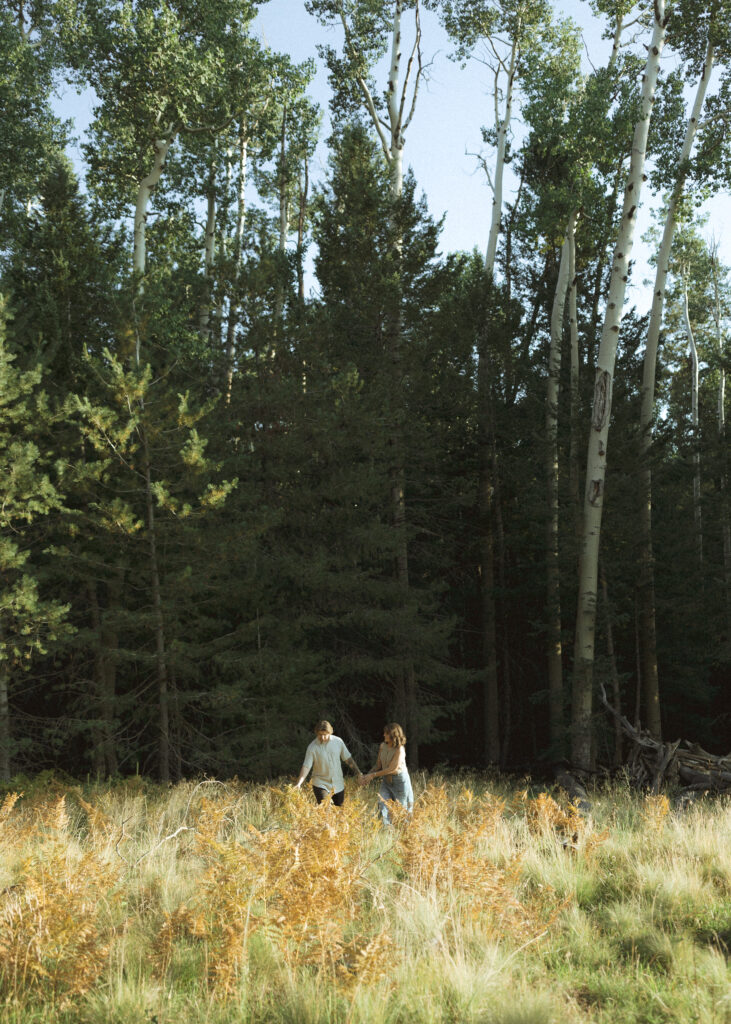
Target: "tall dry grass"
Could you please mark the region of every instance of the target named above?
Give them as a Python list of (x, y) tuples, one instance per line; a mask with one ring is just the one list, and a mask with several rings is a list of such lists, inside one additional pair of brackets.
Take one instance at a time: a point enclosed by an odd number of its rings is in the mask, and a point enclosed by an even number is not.
[(414, 817), (395, 807), (393, 828), (381, 827), (372, 795), (351, 786), (344, 808), (317, 807), (309, 795), (284, 787), (208, 781), (163, 790), (136, 780), (105, 787), (63, 787), (7, 796), (0, 809), (0, 1020), (136, 1024), (229, 1021), (304, 1024), (549, 1024), (555, 1022), (731, 1024), (731, 841), (731, 806), (720, 802), (697, 806), (678, 817), (663, 798), (641, 798), (620, 787), (595, 792), (591, 817), (582, 817), (563, 795), (474, 778), (417, 778)]

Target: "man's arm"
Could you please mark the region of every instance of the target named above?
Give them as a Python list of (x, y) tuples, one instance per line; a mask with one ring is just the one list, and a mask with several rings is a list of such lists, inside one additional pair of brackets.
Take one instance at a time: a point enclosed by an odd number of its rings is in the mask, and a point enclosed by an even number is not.
[(351, 754), (344, 762), (352, 769), (354, 773), (360, 777), (362, 776), (362, 774)]
[(309, 749), (308, 749), (297, 781), (295, 785), (295, 788), (299, 789), (309, 773), (314, 761), (314, 759)]

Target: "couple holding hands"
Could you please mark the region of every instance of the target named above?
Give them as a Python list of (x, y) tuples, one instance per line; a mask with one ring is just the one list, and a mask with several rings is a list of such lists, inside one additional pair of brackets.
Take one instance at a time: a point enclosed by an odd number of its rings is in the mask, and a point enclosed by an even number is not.
[(388, 801), (396, 801), (410, 811), (413, 807), (413, 792), (406, 764), (405, 748), (406, 738), (403, 729), (396, 723), (387, 724), (384, 728), (384, 742), (380, 745), (375, 767), (365, 775), (361, 773), (343, 740), (333, 734), (332, 724), (323, 720), (315, 726), (315, 738), (308, 746), (296, 786), (299, 790), (312, 768), (312, 787), (318, 804), (331, 792), (333, 805), (342, 806), (345, 796), (342, 763), (347, 763), (359, 777), (360, 786), (365, 785), (375, 778), (381, 778), (379, 794), (380, 802), (380, 811), (384, 824), (391, 824)]

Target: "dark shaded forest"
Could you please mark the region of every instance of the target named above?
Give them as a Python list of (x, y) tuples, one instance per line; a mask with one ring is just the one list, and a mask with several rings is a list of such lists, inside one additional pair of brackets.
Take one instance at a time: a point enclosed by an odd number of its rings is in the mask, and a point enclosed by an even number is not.
[[(624, 741), (597, 696), (602, 685), (616, 709), (657, 738), (687, 738), (718, 754), (731, 750), (731, 518), (725, 385), (729, 364), (729, 274), (697, 209), (703, 198), (728, 186), (728, 3), (600, 4), (609, 42), (606, 66), (583, 71), (578, 31), (543, 1), (432, 2), (463, 60), (483, 45), (495, 74), (495, 124), (483, 129), (485, 165), (496, 208), (484, 251), (447, 253), (408, 161), (407, 129), (422, 71), (419, 2), (310, 0), (313, 18), (347, 27), (342, 50), (323, 49), (332, 84), (327, 173), (317, 181), (311, 169), (324, 118), (307, 91), (314, 71), (266, 48), (250, 31), (256, 7), (245, 0), (94, 0), (4, 4), (0, 18), (0, 295), (0, 778), (50, 769), (78, 776), (154, 775), (164, 782), (201, 774), (263, 778), (296, 771), (313, 721), (326, 716), (356, 753), (379, 738), (384, 720), (399, 720), (407, 731), (410, 763), (541, 771), (566, 760), (584, 769), (622, 764)], [(636, 208), (641, 188), (664, 196), (652, 311), (626, 302)], [(60, 82), (95, 90), (95, 118), (83, 143), (85, 186), (68, 156), (72, 128), (54, 114), (51, 100)], [(520, 187), (504, 198), (501, 175), (509, 163)], [(391, 45), (409, 30), (414, 48)], [(660, 47), (673, 59), (651, 64)]]

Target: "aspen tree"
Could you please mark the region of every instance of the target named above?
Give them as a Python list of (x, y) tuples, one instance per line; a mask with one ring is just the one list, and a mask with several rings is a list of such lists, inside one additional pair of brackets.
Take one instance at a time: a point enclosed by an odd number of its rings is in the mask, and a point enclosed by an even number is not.
[(710, 246), (711, 268), (711, 278), (713, 294), (712, 305), (718, 373), (717, 396), (717, 429), (721, 461), (720, 486), (724, 581), (724, 603), (726, 614), (726, 636), (731, 644), (731, 510), (729, 506), (729, 492), (726, 411), (725, 406), (728, 332), (724, 332), (724, 325), (728, 322), (729, 312), (729, 270), (720, 263), (718, 251), (718, 242), (714, 237)]
[[(339, 58), (332, 48), (322, 48), (336, 89), (335, 107), (344, 110), (359, 108), (365, 112), (377, 136), (389, 174), (391, 198), (395, 205), (402, 195), (404, 176), (404, 152), (406, 132), (414, 117), (423, 74), (420, 0), (382, 0), (366, 6), (357, 0), (307, 0), (306, 6), (323, 24), (339, 26), (343, 34), (343, 55)], [(410, 587), (408, 554), (406, 477), (403, 450), (404, 413), (403, 400), (399, 393), (404, 375), (401, 329), (400, 299), (397, 299), (390, 318), (388, 355), (392, 366), (392, 392), (387, 413), (392, 431), (391, 447), (393, 454), (390, 488), (393, 526), (400, 540), (396, 563), (396, 575), (407, 595)], [(404, 718), (413, 762), (418, 765), (419, 722), (417, 685), (412, 658), (405, 654), (394, 697), (394, 713)], [(385, 88), (379, 96), (371, 76), (372, 66), (387, 54), (389, 59)], [(407, 18), (412, 23), (410, 43), (405, 40)], [(397, 252), (401, 244), (397, 236), (394, 241)]]
[(657, 256), (653, 295), (643, 366), (642, 399), (640, 418), (641, 442), (644, 460), (641, 481), (640, 506), (643, 545), (638, 587), (641, 601), (641, 621), (642, 679), (645, 705), (644, 722), (651, 734), (658, 739), (661, 735), (660, 699), (657, 659), (657, 640), (652, 529), (652, 472), (650, 460), (655, 403), (655, 382), (669, 262), (679, 211), (692, 168), (691, 159), (698, 136), (703, 136), (703, 112), (714, 66), (720, 57), (723, 62), (729, 53), (729, 16), (722, 0), (716, 0), (697, 11), (692, 3), (681, 4), (675, 16), (678, 22), (675, 43), (683, 59), (689, 66), (700, 65), (693, 103), (687, 121), (681, 149), (667, 161), (673, 173), (666, 207), (664, 229)]
[(629, 171), (625, 189), (622, 216), (614, 250), (612, 273), (597, 362), (585, 484), (582, 550), (580, 563), (572, 702), (572, 761), (580, 768), (590, 768), (592, 761), (592, 715), (594, 640), (597, 606), (599, 545), (606, 470), (607, 445), (612, 396), (612, 381), (635, 230), (637, 209), (643, 185), (648, 135), (667, 27), (664, 0), (655, 0), (652, 9), (652, 33), (642, 83), (640, 102), (640, 117), (635, 127)]
[[(493, 196), (484, 263), (486, 295), (499, 302), (496, 286), (496, 260), (503, 216), (503, 192), (515, 100), (521, 75), (532, 58), (537, 59), (543, 43), (543, 32), (551, 23), (551, 9), (543, 0), (501, 0), (497, 4), (485, 0), (434, 0), (428, 6), (438, 11), (443, 24), (457, 46), (455, 57), (462, 62), (473, 59), (486, 66), (493, 109), (492, 124), (482, 129), (483, 140), (494, 148), (494, 162), (482, 153), (478, 157)], [(482, 609), (483, 692), (485, 759), (493, 764), (500, 761), (499, 688), (497, 664), (494, 541), (495, 496), (500, 487), (495, 475), (498, 461), (494, 436), (493, 381), (494, 371), (489, 337), (491, 330), (488, 313), (477, 344), (477, 385), (479, 449), (478, 490), (479, 571)]]
[[(569, 299), (569, 412), (570, 444), (568, 475), (575, 529), (578, 534), (580, 520), (578, 451), (579, 347), (577, 315), (576, 226), (581, 207), (593, 212), (604, 203), (603, 186), (598, 186), (596, 170), (616, 157), (618, 147), (622, 146), (624, 132), (615, 130), (622, 122), (622, 105), (613, 100), (624, 71), (618, 56), (627, 14), (626, 5), (618, 4), (609, 31), (613, 43), (608, 64), (585, 79), (578, 80), (578, 60), (568, 38), (551, 64), (545, 61), (538, 70), (526, 72), (524, 118), (533, 128), (524, 160), (524, 176), (529, 187), (535, 194), (536, 217), (550, 243), (563, 218), (567, 217), (551, 316), (546, 407), (546, 471), (548, 504), (546, 550), (547, 598), (546, 604), (547, 624), (546, 633), (551, 747), (557, 757), (564, 748), (564, 703), (559, 534), (559, 388), (566, 303)], [(586, 141), (578, 150), (574, 144), (577, 137)]]

